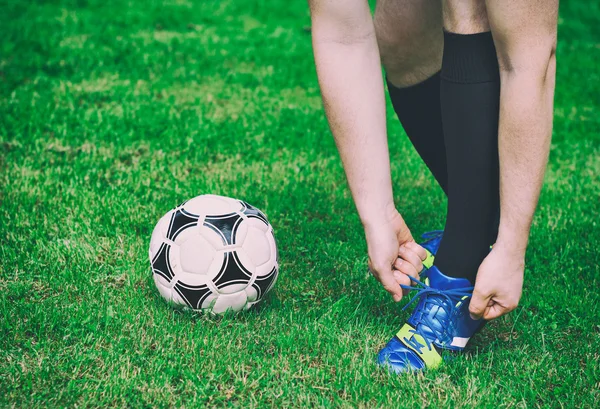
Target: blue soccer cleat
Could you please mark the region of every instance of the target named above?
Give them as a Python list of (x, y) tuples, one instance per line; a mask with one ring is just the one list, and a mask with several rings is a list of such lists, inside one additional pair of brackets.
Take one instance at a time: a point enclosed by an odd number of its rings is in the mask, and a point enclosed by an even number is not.
[(419, 244), (426, 250), (427, 254), (427, 258), (423, 262), (424, 268), (428, 269), (432, 266), (434, 262), (434, 258), (439, 248), (442, 238), (443, 234), (443, 230), (437, 230), (424, 233), (421, 237), (426, 241)]
[(427, 278), (422, 282), (411, 277), (420, 287), (402, 287), (419, 291), (404, 308), (409, 306), (418, 298), (418, 303), (408, 321), (378, 354), (378, 363), (397, 373), (423, 370), (436, 368), (443, 362), (442, 351), (461, 352), (469, 340), (485, 323), (484, 319), (476, 320), (470, 319), (469, 306), (473, 288), (469, 281), (463, 278), (454, 278), (443, 275), (434, 265), (426, 271)]

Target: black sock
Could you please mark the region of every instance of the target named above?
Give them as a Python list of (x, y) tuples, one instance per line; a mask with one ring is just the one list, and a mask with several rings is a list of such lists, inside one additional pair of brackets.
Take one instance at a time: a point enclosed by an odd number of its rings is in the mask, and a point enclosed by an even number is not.
[(441, 105), (448, 171), (448, 210), (445, 231), (434, 263), (446, 276), (467, 278), (474, 283), (477, 270), (497, 237), (499, 206), (498, 120), (499, 114), (500, 83), (498, 63), (494, 43), (490, 32), (468, 35), (446, 33), (444, 35), (444, 51), (441, 75)]
[(440, 102), (440, 76), (439, 72), (428, 79), (416, 85), (405, 88), (397, 88), (388, 81), (387, 84), (392, 104), (397, 115), (413, 145), (443, 190), (447, 194), (447, 173), (446, 157), (442, 124)]

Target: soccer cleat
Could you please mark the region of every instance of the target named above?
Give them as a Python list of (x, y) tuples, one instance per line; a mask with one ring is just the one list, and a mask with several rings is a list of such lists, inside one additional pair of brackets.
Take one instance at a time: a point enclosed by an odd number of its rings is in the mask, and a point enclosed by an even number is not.
[(443, 362), (442, 351), (461, 352), (469, 340), (485, 323), (484, 319), (476, 320), (470, 319), (469, 306), (473, 288), (468, 280), (463, 278), (453, 278), (444, 275), (434, 266), (427, 270), (424, 283), (411, 277), (411, 280), (419, 284), (419, 287), (402, 286), (404, 288), (419, 291), (404, 308), (406, 308), (418, 298), (418, 303), (408, 321), (378, 354), (378, 363), (397, 373), (423, 370), (436, 368)]
[(426, 232), (421, 236), (425, 241), (419, 244), (426, 250), (427, 254), (427, 258), (423, 262), (424, 268), (428, 269), (433, 266), (435, 256), (439, 248), (442, 238), (443, 234), (443, 230), (435, 230), (437, 231)]

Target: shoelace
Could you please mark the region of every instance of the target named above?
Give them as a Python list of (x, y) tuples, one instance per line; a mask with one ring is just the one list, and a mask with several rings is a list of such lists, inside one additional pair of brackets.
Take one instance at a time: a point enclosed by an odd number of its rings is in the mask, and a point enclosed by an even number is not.
[[(452, 312), (456, 306), (456, 301), (460, 301), (464, 297), (471, 297), (474, 287), (468, 287), (445, 290), (441, 290), (433, 288), (415, 278), (409, 277), (421, 287), (401, 285), (403, 289), (418, 291), (404, 307), (403, 310), (409, 307), (414, 301), (422, 296), (428, 297), (422, 308), (425, 308), (427, 304), (431, 304), (444, 310), (448, 318), (452, 316)], [(427, 334), (422, 329), (424, 325), (435, 335), (437, 339), (444, 339), (445, 335), (443, 331), (437, 331), (435, 323), (432, 319), (427, 316), (422, 316), (422, 325), (418, 325), (415, 330), (410, 330), (411, 333), (420, 335), (425, 341), (429, 350), (431, 350), (432, 346)], [(409, 343), (420, 352), (423, 345), (419, 344), (412, 336), (412, 341), (405, 338), (405, 341)], [(441, 298), (435, 297), (430, 297), (431, 295), (441, 296)], [(442, 325), (442, 328), (446, 328), (446, 325)]]
[(433, 231), (427, 232), (421, 235), (422, 239), (426, 240), (430, 240), (440, 238), (443, 236), (443, 230), (435, 230)]

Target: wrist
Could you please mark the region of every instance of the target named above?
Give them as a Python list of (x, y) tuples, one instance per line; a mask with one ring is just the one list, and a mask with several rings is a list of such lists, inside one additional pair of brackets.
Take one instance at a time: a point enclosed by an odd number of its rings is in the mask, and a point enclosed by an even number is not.
[(499, 249), (509, 254), (510, 256), (524, 259), (528, 243), (529, 231), (518, 231), (514, 229), (507, 229), (500, 226), (498, 237), (494, 247)]
[(386, 224), (395, 218), (398, 213), (392, 199), (378, 206), (374, 206), (367, 209), (359, 209), (359, 216), (364, 229), (372, 229)]

